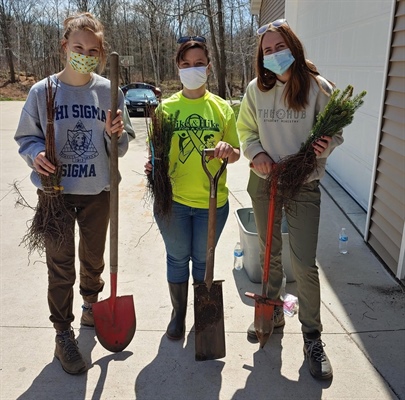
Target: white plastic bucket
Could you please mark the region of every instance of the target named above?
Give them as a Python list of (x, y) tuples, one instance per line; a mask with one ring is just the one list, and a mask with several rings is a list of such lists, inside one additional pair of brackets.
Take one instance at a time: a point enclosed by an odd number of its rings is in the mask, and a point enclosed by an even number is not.
[[(254, 217), (253, 208), (241, 208), (236, 210), (235, 215), (239, 226), (240, 242), (244, 252), (243, 259), (244, 267), (250, 280), (255, 283), (260, 283), (262, 278), (262, 271), (259, 256), (259, 241)], [(295, 282), (291, 266), (290, 251), (287, 225), (285, 220), (282, 224), (282, 262), (287, 282)]]

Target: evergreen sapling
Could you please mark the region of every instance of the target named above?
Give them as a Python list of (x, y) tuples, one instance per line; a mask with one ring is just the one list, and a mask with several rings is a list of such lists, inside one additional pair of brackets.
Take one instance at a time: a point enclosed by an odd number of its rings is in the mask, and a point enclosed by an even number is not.
[(278, 183), (278, 192), (282, 198), (288, 201), (293, 199), (298, 193), (303, 185), (311, 174), (317, 167), (317, 157), (312, 145), (317, 140), (324, 136), (328, 136), (332, 137), (353, 121), (354, 113), (363, 103), (363, 99), (366, 94), (365, 90), (353, 97), (353, 87), (349, 84), (342, 93), (338, 88), (333, 91), (325, 108), (317, 116), (316, 122), (309, 134), (308, 138), (301, 146), (300, 150), (296, 153), (285, 157), (273, 165), (272, 170), (268, 177), (269, 184), (274, 178)]

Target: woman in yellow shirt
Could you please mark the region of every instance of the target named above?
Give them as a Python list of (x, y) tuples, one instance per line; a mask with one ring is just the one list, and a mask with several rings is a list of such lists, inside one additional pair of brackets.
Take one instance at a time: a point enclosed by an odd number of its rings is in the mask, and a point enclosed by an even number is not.
[[(227, 158), (229, 164), (236, 161), (240, 158), (239, 141), (236, 129), (236, 122), (233, 110), (225, 100), (209, 92), (206, 88), (206, 83), (211, 67), (211, 63), (205, 38), (198, 36), (179, 38), (179, 46), (176, 56), (176, 62), (183, 89), (162, 102), (157, 111), (167, 115), (178, 115), (172, 138), (169, 159), (169, 174), (172, 184), (173, 198), (170, 217), (166, 218), (155, 212), (155, 217), (165, 244), (167, 255), (167, 277), (173, 310), (166, 334), (171, 340), (178, 340), (184, 337), (190, 269), (188, 263), (192, 263), (192, 275), (194, 282), (203, 282), (205, 273), (208, 226), (208, 217), (210, 186), (209, 180), (201, 165), (201, 155), (204, 148), (215, 148), (214, 158), (208, 161), (208, 167), (214, 174), (219, 168), (223, 159)], [(225, 170), (218, 183), (216, 233), (217, 242), (229, 215), (228, 192)], [(145, 166), (145, 172), (150, 173), (153, 167), (149, 161)]]

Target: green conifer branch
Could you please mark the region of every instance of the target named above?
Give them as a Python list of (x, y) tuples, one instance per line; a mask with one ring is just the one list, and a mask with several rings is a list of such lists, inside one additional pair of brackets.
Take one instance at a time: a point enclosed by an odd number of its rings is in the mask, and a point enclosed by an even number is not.
[(267, 181), (271, 182), (274, 178), (278, 183), (278, 191), (284, 200), (291, 200), (296, 196), (310, 175), (317, 167), (317, 158), (312, 145), (317, 140), (324, 136), (328, 136), (332, 137), (353, 121), (355, 111), (364, 103), (363, 99), (366, 94), (365, 90), (353, 97), (353, 87), (349, 85), (342, 91), (336, 89), (333, 91), (325, 108), (317, 115), (315, 124), (311, 130), (306, 141), (302, 144), (300, 150), (296, 153), (285, 157), (276, 163), (269, 176)]
[(364, 103), (363, 99), (367, 92), (363, 91), (352, 98), (353, 92), (353, 86), (348, 85), (342, 93), (338, 88), (333, 91), (327, 104), (323, 111), (318, 114), (315, 124), (311, 130), (307, 140), (302, 147), (303, 149), (308, 147), (322, 136), (326, 135), (331, 137), (353, 121), (355, 111)]

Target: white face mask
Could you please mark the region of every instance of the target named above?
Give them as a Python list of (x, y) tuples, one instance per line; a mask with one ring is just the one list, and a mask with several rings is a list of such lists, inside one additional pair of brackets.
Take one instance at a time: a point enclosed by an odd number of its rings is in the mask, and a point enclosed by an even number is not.
[(208, 66), (201, 67), (194, 67), (179, 69), (179, 74), (180, 80), (184, 87), (190, 90), (194, 90), (199, 88), (205, 84), (207, 80), (207, 73), (206, 71)]

